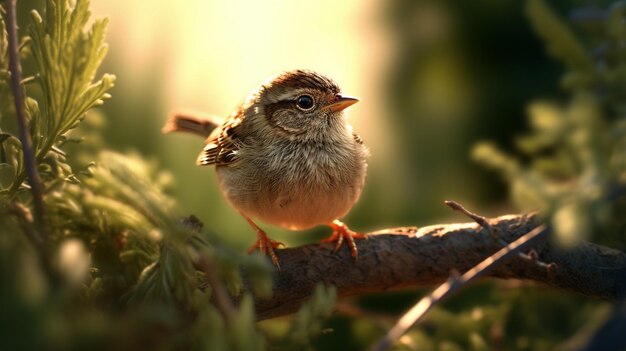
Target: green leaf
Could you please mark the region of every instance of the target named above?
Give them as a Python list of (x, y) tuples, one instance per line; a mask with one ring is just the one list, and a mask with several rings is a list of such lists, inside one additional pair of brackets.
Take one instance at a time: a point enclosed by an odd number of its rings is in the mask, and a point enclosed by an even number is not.
[(46, 21), (37, 11), (32, 12), (33, 23), (29, 29), (32, 40), (31, 45), (38, 71), (43, 92), (46, 98), (45, 110), (46, 124), (39, 126), (35, 133), (44, 137), (44, 141), (36, 151), (40, 160), (60, 138), (71, 129), (75, 128), (88, 110), (101, 104), (103, 100), (110, 97), (106, 92), (113, 87), (115, 76), (104, 74), (101, 79), (94, 81), (97, 71), (107, 52), (107, 46), (104, 42), (108, 20), (97, 20), (92, 23), (89, 29), (85, 30), (90, 16), (88, 0), (77, 0), (74, 8), (69, 7), (69, 1), (65, 0), (56, 2), (49, 0), (46, 3)]

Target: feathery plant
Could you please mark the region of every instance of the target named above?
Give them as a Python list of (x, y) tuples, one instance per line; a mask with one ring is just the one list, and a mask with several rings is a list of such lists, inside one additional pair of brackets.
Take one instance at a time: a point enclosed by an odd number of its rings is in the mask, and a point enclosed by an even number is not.
[(507, 179), (513, 200), (523, 209), (538, 210), (554, 225), (557, 236), (562, 242), (572, 244), (580, 240), (591, 238), (621, 247), (626, 243), (623, 215), (625, 208), (622, 199), (626, 192), (626, 8), (625, 2), (617, 2), (605, 11), (601, 20), (591, 18), (584, 20), (585, 10), (581, 10), (581, 24), (578, 35), (541, 0), (530, 0), (527, 5), (527, 13), (536, 32), (545, 40), (549, 53), (564, 64), (566, 70), (560, 85), (571, 97), (564, 102), (540, 101), (532, 103), (529, 108), (531, 133), (517, 139), (517, 146), (524, 155), (525, 162), (504, 153), (491, 144), (484, 142), (475, 148), (474, 155), (478, 160), (500, 171)]
[(57, 4), (48, 0), (45, 22), (37, 11), (32, 11), (33, 23), (29, 29), (32, 40), (32, 52), (37, 65), (38, 77), (45, 99), (45, 123), (33, 124), (34, 144), (40, 159), (56, 144), (63, 141), (63, 136), (70, 130), (75, 128), (88, 110), (103, 103), (103, 100), (111, 97), (106, 92), (113, 86), (114, 76), (105, 73), (100, 80), (94, 81), (95, 75), (107, 52), (107, 46), (104, 42), (108, 19), (95, 20), (88, 32), (79, 31), (75, 28), (84, 28), (89, 20), (90, 14), (87, 1), (78, 1), (74, 10), (70, 12), (67, 1)]
[[(179, 222), (182, 214), (175, 201), (165, 194), (171, 178), (137, 155), (123, 155), (101, 149), (89, 162), (75, 166), (81, 155), (64, 151), (66, 143), (80, 141), (81, 126), (96, 114), (91, 110), (105, 101), (115, 81), (112, 75), (97, 73), (107, 50), (104, 39), (108, 20), (90, 21), (89, 0), (46, 0), (44, 12), (33, 11), (31, 23), (20, 47), (21, 60), (33, 62), (33, 69), (23, 81), (26, 111), (38, 170), (42, 180), (48, 237), (43, 248), (31, 214), (33, 203), (26, 180), (21, 141), (15, 136), (11, 121), (16, 119), (9, 81), (7, 34), (3, 9), (0, 21), (0, 310), (4, 316), (0, 331), (0, 349), (159, 349), (262, 350), (268, 337), (281, 347), (311, 349), (310, 338), (322, 332), (321, 321), (330, 314), (336, 293), (332, 288), (318, 287), (312, 300), (301, 308), (284, 335), (262, 335), (255, 322), (252, 296), (244, 290), (239, 268), (245, 269), (254, 294), (260, 297), (271, 293), (270, 267), (262, 255), (247, 255), (227, 249), (205, 230)], [(512, 197), (521, 207), (540, 210), (552, 221), (560, 238), (569, 243), (598, 232), (596, 239), (624, 244), (623, 196), (626, 185), (626, 33), (624, 22), (626, 7), (621, 1), (607, 10), (603, 20), (582, 27), (578, 35), (540, 0), (530, 0), (527, 7), (531, 22), (552, 53), (567, 68), (562, 84), (571, 97), (566, 103), (538, 102), (529, 107), (532, 133), (519, 139), (518, 146), (525, 155), (524, 161), (507, 155), (488, 143), (477, 146), (474, 154), (479, 160), (500, 170), (511, 185)], [(460, 336), (475, 349), (486, 349), (483, 337), (491, 326), (488, 320), (512, 318), (506, 307), (490, 309), (480, 324), (475, 322), (473, 313), (459, 316), (476, 332)], [(229, 293), (242, 295), (238, 306), (221, 310), (213, 301), (217, 288), (206, 283), (213, 273)], [(51, 284), (44, 265), (58, 273), (58, 283)], [(445, 325), (452, 325), (453, 315), (434, 315)], [(412, 339), (429, 341), (433, 338), (423, 333)], [(519, 303), (527, 299), (520, 292)]]
[[(107, 51), (105, 40), (107, 19), (90, 21), (89, 0), (46, 0), (44, 12), (31, 11), (31, 23), (20, 47), (22, 61), (31, 60), (34, 70), (23, 81), (25, 108), (37, 166), (42, 181), (47, 241), (40, 238), (31, 213), (33, 201), (26, 178), (21, 142), (10, 129), (16, 117), (11, 90), (5, 16), (0, 17), (0, 309), (11, 324), (0, 327), (0, 341), (10, 349), (100, 348), (105, 349), (177, 349), (181, 348), (251, 350), (264, 349), (264, 336), (257, 331), (251, 295), (244, 290), (239, 268), (246, 269), (252, 291), (259, 297), (271, 294), (270, 266), (264, 257), (237, 253), (216, 242), (201, 226), (181, 224), (181, 209), (164, 191), (170, 182), (170, 176), (135, 155), (124, 155), (104, 150), (93, 156), (92, 162), (73, 167), (86, 157), (64, 151), (67, 142), (80, 142), (81, 122), (95, 114), (92, 110), (108, 99), (116, 77), (97, 73)], [(301, 345), (320, 331), (319, 321), (327, 316), (335, 295), (334, 290), (320, 289), (311, 303), (303, 307), (299, 321), (292, 331)], [(215, 274), (231, 294), (242, 294), (241, 303), (226, 315), (210, 302), (214, 287), (207, 284), (206, 274)], [(49, 270), (58, 273), (57, 284), (50, 284)], [(201, 262), (210, 262), (213, 269), (208, 269)]]
[[(71, 9), (66, 1), (57, 2), (46, 1), (45, 22), (37, 11), (32, 12), (33, 22), (29, 28), (30, 40), (27, 42), (37, 68), (35, 79), (41, 89), (42, 96), (41, 107), (39, 101), (29, 95), (26, 99), (26, 112), (29, 120), (34, 151), (41, 175), (44, 180), (58, 179), (59, 176), (72, 177), (70, 169), (61, 160), (65, 155), (58, 149), (68, 138), (67, 133), (77, 126), (88, 110), (103, 103), (103, 100), (111, 97), (107, 93), (114, 85), (114, 76), (106, 74), (94, 82), (96, 72), (106, 54), (107, 46), (104, 42), (105, 31), (107, 20), (96, 20), (87, 32), (83, 30), (90, 16), (88, 1), (77, 1), (75, 9)], [(16, 176), (11, 185), (7, 187), (10, 196), (14, 196), (18, 191), (24, 189), (25, 168), (19, 155), (14, 166)], [(20, 153), (20, 148), (14, 145), (12, 152)], [(51, 163), (43, 163), (47, 159)]]

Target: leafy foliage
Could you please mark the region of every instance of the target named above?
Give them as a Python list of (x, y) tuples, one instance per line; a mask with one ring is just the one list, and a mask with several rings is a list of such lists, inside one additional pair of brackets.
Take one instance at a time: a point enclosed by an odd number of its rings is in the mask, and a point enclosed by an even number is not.
[[(0, 18), (0, 238), (0, 309), (4, 316), (0, 331), (1, 349), (160, 349), (257, 350), (267, 348), (312, 349), (311, 338), (325, 333), (321, 322), (330, 315), (336, 295), (334, 288), (318, 286), (310, 302), (276, 331), (275, 325), (256, 325), (252, 295), (244, 290), (240, 267), (244, 268), (255, 296), (266, 296), (272, 293), (268, 262), (259, 255), (246, 256), (220, 244), (210, 232), (180, 222), (181, 212), (175, 201), (166, 194), (170, 176), (140, 157), (101, 150), (91, 124), (100, 114), (92, 109), (107, 100), (115, 77), (97, 72), (108, 49), (104, 39), (108, 20), (90, 20), (89, 1), (47, 0), (44, 12), (32, 11), (32, 22), (21, 48), (22, 59), (34, 61), (34, 73), (29, 71), (26, 106), (39, 171), (42, 176), (49, 235), (43, 256), (38, 249), (38, 233), (31, 216), (32, 200), (25, 179), (20, 140), (11, 132), (11, 122), (15, 117), (8, 80), (7, 38), (4, 19)], [(475, 147), (476, 158), (500, 171), (509, 183), (513, 200), (523, 208), (539, 209), (553, 222), (562, 241), (572, 244), (594, 233), (594, 239), (624, 246), (623, 200), (626, 165), (625, 83), (626, 55), (623, 3), (609, 7), (603, 19), (574, 30), (540, 0), (529, 0), (527, 9), (532, 25), (547, 44), (548, 51), (567, 68), (561, 86), (570, 97), (565, 102), (539, 101), (529, 106), (531, 132), (516, 141), (523, 156), (513, 157), (486, 143)], [(468, 291), (473, 307), (452, 302), (434, 310), (423, 327), (416, 328), (394, 346), (402, 350), (481, 350), (495, 348), (529, 350), (551, 349), (570, 333), (600, 319), (608, 307), (581, 299), (545, 294), (537, 289), (504, 289), (493, 284)], [(214, 303), (214, 287), (207, 283), (206, 274), (216, 274), (229, 292), (242, 296), (231, 315), (225, 315)], [(370, 342), (392, 324), (391, 318), (368, 315), (353, 321), (350, 327)], [(89, 147), (70, 153), (66, 145), (84, 134)], [(214, 263), (214, 272), (202, 267), (202, 259)], [(47, 277), (46, 264), (58, 273), (58, 277)]]
[(513, 200), (523, 209), (538, 210), (552, 221), (559, 240), (571, 244), (594, 235), (595, 240), (623, 246), (626, 242), (622, 217), (623, 203), (616, 201), (624, 192), (626, 168), (624, 167), (626, 135), (624, 131), (626, 52), (623, 44), (626, 37), (626, 27), (623, 23), (626, 13), (623, 5), (617, 4), (608, 10), (604, 19), (593, 26), (584, 27), (588, 40), (582, 41), (569, 26), (557, 16), (541, 0), (531, 0), (527, 7), (529, 17), (537, 33), (546, 41), (549, 52), (567, 67), (561, 86), (572, 95), (565, 103), (545, 101), (533, 102), (529, 108), (531, 134), (518, 138), (517, 146), (525, 155), (526, 162), (505, 154), (489, 143), (478, 145), (474, 151), (474, 158), (502, 172), (509, 183)]
[[(265, 337), (257, 331), (252, 297), (242, 289), (241, 267), (247, 271), (253, 292), (260, 297), (271, 293), (270, 266), (260, 254), (250, 256), (236, 253), (218, 242), (198, 225), (183, 224), (177, 203), (164, 193), (171, 177), (136, 155), (124, 155), (104, 150), (94, 151), (93, 137), (87, 149), (70, 154), (63, 150), (68, 142), (80, 142), (76, 135), (91, 128), (79, 128), (83, 119), (100, 117), (92, 109), (107, 100), (116, 78), (111, 74), (96, 74), (108, 50), (105, 40), (107, 19), (90, 21), (89, 1), (46, 0), (44, 12), (32, 11), (32, 21), (21, 52), (24, 59), (32, 57), (35, 69), (28, 81), (35, 83), (26, 87), (26, 107), (38, 170), (42, 176), (48, 238), (44, 241), (34, 224), (30, 208), (33, 201), (27, 186), (20, 140), (8, 132), (15, 117), (8, 81), (7, 37), (4, 19), (0, 19), (0, 115), (3, 128), (0, 133), (0, 303), (4, 316), (0, 335), (4, 349), (208, 349), (259, 350), (265, 347)], [(232, 293), (244, 296), (231, 316), (223, 316), (211, 301), (213, 287), (206, 283), (205, 274), (217, 274)], [(333, 295), (319, 291), (312, 308), (327, 311), (299, 318), (300, 324), (316, 323), (329, 312)], [(200, 264), (201, 259), (213, 262), (217, 272), (210, 272)], [(300, 334), (302, 342), (313, 333)]]
[[(32, 41), (32, 50), (38, 70), (38, 76), (45, 100), (45, 125), (33, 123), (33, 135), (38, 157), (43, 157), (52, 145), (59, 142), (61, 137), (71, 129), (76, 127), (81, 119), (90, 108), (102, 104), (103, 100), (110, 97), (106, 92), (113, 86), (114, 77), (105, 73), (99, 81), (93, 82), (97, 69), (106, 55), (105, 32), (108, 20), (95, 20), (88, 32), (82, 32), (90, 17), (89, 2), (84, 0), (77, 1), (75, 8), (70, 12), (69, 3), (64, 1), (56, 2), (47, 0), (46, 22), (37, 11), (32, 11), (33, 23), (29, 30)], [(36, 102), (30, 101), (34, 105), (30, 110), (37, 111)], [(41, 119), (36, 117), (33, 122)]]

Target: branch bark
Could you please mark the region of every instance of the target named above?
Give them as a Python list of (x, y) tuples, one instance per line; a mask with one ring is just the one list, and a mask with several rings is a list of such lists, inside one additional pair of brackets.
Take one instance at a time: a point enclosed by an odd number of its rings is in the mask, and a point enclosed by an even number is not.
[[(313, 244), (275, 251), (281, 263), (281, 271), (274, 273), (274, 291), (272, 298), (256, 300), (255, 304), (258, 320), (271, 318), (295, 312), (311, 295), (315, 286), (319, 283), (337, 286), (338, 296), (346, 296), (385, 291), (410, 287), (429, 286), (445, 282), (453, 271), (464, 272), (502, 248), (500, 239), (510, 243), (539, 226), (539, 219), (533, 213), (500, 217), (489, 220), (491, 230), (496, 232), (497, 239), (487, 230), (475, 223), (436, 225), (420, 228), (395, 228), (372, 233), (369, 239), (358, 241), (360, 259), (356, 263), (346, 247), (335, 253), (333, 244)], [(533, 281), (596, 298), (614, 300), (626, 295), (626, 255), (620, 251), (585, 242), (571, 248), (564, 248), (546, 238), (533, 247), (539, 261), (556, 264), (556, 268), (552, 270), (528, 260), (514, 258), (490, 272), (489, 276), (504, 279), (520, 279)]]

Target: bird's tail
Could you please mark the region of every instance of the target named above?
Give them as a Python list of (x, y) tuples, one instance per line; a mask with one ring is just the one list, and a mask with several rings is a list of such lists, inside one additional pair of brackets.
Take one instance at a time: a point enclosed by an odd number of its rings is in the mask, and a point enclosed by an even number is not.
[(222, 124), (222, 120), (218, 117), (214, 116), (195, 113), (183, 112), (174, 112), (169, 117), (162, 129), (162, 133), (181, 132), (188, 132), (207, 138), (216, 127)]

